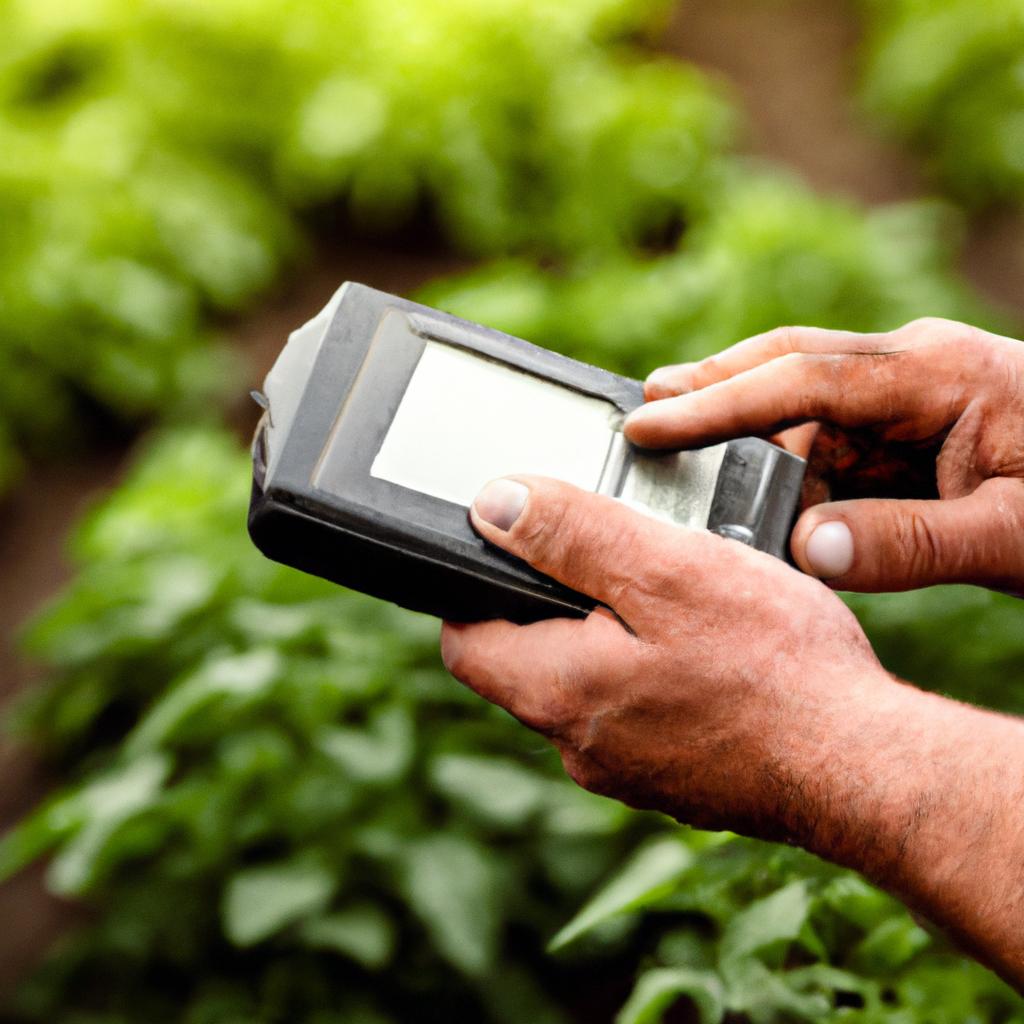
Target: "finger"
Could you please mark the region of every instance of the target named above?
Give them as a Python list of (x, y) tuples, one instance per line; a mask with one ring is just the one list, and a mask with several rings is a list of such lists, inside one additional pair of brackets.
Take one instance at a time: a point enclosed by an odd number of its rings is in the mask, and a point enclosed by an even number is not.
[(805, 572), (823, 578), (834, 588), (869, 592), (898, 591), (942, 583), (961, 582), (1019, 591), (1024, 581), (1024, 548), (1019, 541), (1024, 527), (1024, 480), (1000, 478), (986, 481), (967, 497), (932, 501), (877, 499), (846, 501), (815, 506), (804, 513), (794, 529), (791, 544), (794, 559)]
[(647, 610), (642, 595), (646, 575), (667, 562), (667, 555), (693, 542), (694, 532), (658, 522), (609, 497), (587, 492), (564, 482), (541, 477), (524, 476), (493, 481), (480, 492), (471, 509), (471, 522), (483, 537), (564, 584), (607, 604), (635, 629)]
[(771, 441), (788, 452), (804, 459), (808, 458), (818, 435), (820, 428), (819, 424), (811, 422), (784, 430), (770, 438)]
[(584, 677), (612, 675), (629, 652), (633, 639), (607, 609), (597, 609), (584, 620), (550, 619), (522, 627), (503, 620), (464, 624), (444, 623), (441, 636), (442, 659), (451, 674), (487, 700), (502, 707), (531, 728), (555, 735), (571, 724)]
[[(842, 426), (863, 426), (904, 417), (922, 401), (920, 388), (908, 383), (899, 372), (901, 364), (896, 357), (883, 354), (855, 356), (791, 353), (689, 394), (650, 403), (634, 410), (626, 420), (624, 431), (633, 443), (647, 448), (683, 448), (709, 444), (747, 435), (766, 436), (811, 420), (827, 420)], [(932, 408), (946, 409), (945, 396), (928, 395)]]
[(893, 344), (890, 335), (883, 333), (861, 333), (810, 327), (781, 327), (752, 337), (701, 361), (658, 368), (645, 380), (645, 399), (652, 401), (694, 391), (728, 379), (778, 357), (792, 353), (853, 353), (876, 352)]

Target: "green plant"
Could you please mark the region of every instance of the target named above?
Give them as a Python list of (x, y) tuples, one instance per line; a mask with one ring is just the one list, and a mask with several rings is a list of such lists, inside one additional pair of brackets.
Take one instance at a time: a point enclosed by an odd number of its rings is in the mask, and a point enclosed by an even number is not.
[[(97, 922), (67, 944), (21, 994), (21, 1020), (187, 1021), (404, 1019), (418, 999), (431, 998), (438, 1012), (506, 1020), (558, 1020), (556, 961), (543, 962), (540, 946), (553, 935), (563, 970), (628, 954), (644, 965), (620, 1021), (655, 1021), (679, 997), (691, 998), (710, 1022), (727, 1009), (754, 1021), (830, 1018), (835, 1006), (858, 1008), (857, 1021), (1014, 1020), (1015, 997), (984, 970), (961, 960), (865, 882), (796, 850), (672, 828), (576, 790), (561, 776), (556, 757), (506, 717), (460, 689), (437, 664), (435, 623), (266, 562), (251, 549), (241, 529), (248, 479), (248, 461), (225, 434), (191, 432), (156, 443), (121, 489), (82, 525), (75, 547), (82, 574), (27, 638), (32, 652), (54, 665), (59, 683), (40, 691), (22, 711), (22, 722), (73, 780), (0, 843), (0, 874), (7, 875), (53, 848), (49, 885), (97, 907)], [(1024, 647), (1018, 603), (983, 591), (949, 589), (853, 601), (879, 651), (892, 667), (944, 691), (1018, 710), (1023, 708)], [(586, 892), (601, 880), (601, 890), (566, 924)]]
[(984, 205), (1000, 199), (1019, 203), (1024, 195), (1024, 23), (1024, 12), (1015, 0), (863, 0), (868, 30), (864, 63), (863, 94), (866, 106), (894, 133), (908, 140), (924, 156), (927, 166), (945, 186), (971, 205)]
[[(653, 916), (663, 924), (647, 951), (635, 987), (616, 1018), (617, 1024), (653, 1024), (681, 998), (692, 1005), (701, 1024), (717, 1024), (727, 1018), (753, 1021), (852, 1021), (874, 1024), (927, 1021), (937, 1024), (961, 1024), (965, 1021), (1018, 1022), (1024, 1019), (1019, 998), (989, 972), (956, 954), (939, 938), (914, 921), (904, 908), (851, 873), (838, 870), (794, 849), (767, 846), (727, 834), (656, 839), (636, 854), (581, 911), (554, 942), (586, 941), (590, 929)], [(683, 852), (672, 873), (658, 874), (655, 856), (670, 843)]]
[(227, 434), (192, 432), (157, 442), (119, 492), (84, 523), (74, 546), (82, 571), (71, 591), (32, 629), (28, 648), (59, 670), (62, 684), (37, 693), (23, 721), (66, 772), (70, 783), (0, 843), (0, 876), (54, 849), (47, 878), (55, 891), (86, 900), (102, 912), (94, 925), (68, 944), (20, 997), (26, 1020), (241, 1021), (407, 1020), (422, 999), (435, 1006), (416, 1019), (561, 1020), (542, 984), (542, 943), (593, 883), (654, 823), (575, 789), (557, 770), (557, 759), (502, 712), (484, 707), (443, 672), (436, 651), (437, 624), (270, 563), (255, 553), (244, 532), (249, 462)]
[[(22, 714), (22, 724), (71, 781), (0, 844), (0, 873), (8, 874), (51, 850), (50, 885), (95, 905), (99, 917), (22, 992), (23, 1020), (206, 1021), (260, 1020), (401, 1019), (426, 998), (443, 1014), (500, 1020), (558, 1019), (566, 1013), (565, 982), (584, 967), (647, 964), (622, 1020), (655, 1020), (677, 996), (694, 998), (709, 1021), (724, 1007), (757, 1022), (828, 1016), (831, 1002), (864, 1004), (865, 1021), (897, 1009), (913, 1024), (926, 1019), (917, 1002), (941, 982), (971, 1012), (1007, 1020), (1008, 993), (982, 969), (967, 965), (915, 928), (900, 908), (851, 877), (792, 850), (682, 831), (571, 789), (550, 752), (507, 718), (460, 690), (438, 665), (434, 624), (266, 562), (251, 548), (243, 529), (248, 462), (224, 434), (192, 432), (159, 441), (116, 494), (84, 522), (74, 547), (80, 577), (28, 636), (29, 650), (54, 670)], [(702, 354), (729, 332), (762, 326), (754, 302), (731, 309), (728, 289), (752, 277), (769, 302), (763, 324), (796, 319), (881, 327), (928, 310), (964, 315), (973, 301), (952, 284), (940, 246), (922, 232), (921, 211), (892, 211), (866, 221), (854, 210), (761, 178), (747, 184), (675, 255), (594, 263), (594, 277), (546, 275), (518, 264), (444, 285), (429, 296), (603, 363), (622, 367)], [(936, 686), (1015, 707), (1004, 680), (1024, 667), (1015, 603), (980, 592), (947, 590), (858, 603), (878, 647), (898, 671)], [(568, 952), (547, 960), (541, 950), (594, 886), (612, 876), (607, 889), (562, 933)], [(647, 842), (617, 881), (612, 869)]]
[[(574, 789), (544, 744), (458, 687), (438, 665), (435, 624), (262, 560), (243, 533), (248, 459), (227, 434), (211, 429), (171, 432), (153, 442), (123, 486), (84, 521), (73, 544), (78, 578), (27, 634), (28, 651), (50, 666), (50, 680), (23, 705), (19, 726), (62, 773), (59, 791), (0, 841), (0, 877), (49, 856), (49, 885), (92, 906), (93, 921), (64, 941), (19, 995), (13, 1019), (52, 1024), (293, 1024), (377, 1024), (390, 1020), (565, 1021), (593, 978), (639, 975), (620, 1022), (658, 1021), (676, 999), (690, 999), (704, 1022), (721, 1019), (1020, 1022), (1012, 995), (860, 880), (794, 850), (681, 829)], [(296, 212), (341, 199), (356, 222), (381, 229), (409, 219), (424, 202), (455, 245), (504, 261), (426, 291), (425, 299), (615, 369), (641, 374), (657, 363), (697, 357), (755, 331), (789, 321), (878, 330), (926, 313), (994, 323), (952, 272), (937, 207), (914, 205), (866, 213), (723, 155), (733, 115), (698, 75), (624, 52), (617, 43), (655, 23), (661, 4), (620, 0), (377, 3), (133, 4), (118, 0), (83, 7), (5, 0), (0, 55), (0, 246), (4, 419), (9, 443), (60, 435), (81, 393), (132, 416), (203, 392), (212, 351), (196, 330), (212, 310), (233, 310), (270, 279), (296, 243)], [(1024, 710), (1024, 646), (1017, 603), (979, 591), (947, 589), (853, 602), (888, 666), (912, 679), (996, 706)]]
[(953, 271), (949, 230), (952, 212), (933, 203), (912, 203), (864, 211), (844, 201), (817, 196), (792, 177), (737, 165), (726, 178), (715, 210), (686, 233), (676, 251), (649, 259), (623, 253), (601, 261), (584, 261), (563, 273), (548, 273), (527, 262), (505, 262), (425, 288), (425, 301), (524, 337), (540, 339), (570, 354), (640, 377), (660, 363), (703, 357), (745, 337), (782, 324), (806, 324), (866, 331), (891, 329), (925, 312), (978, 323), (1000, 323), (990, 308), (983, 306)]
[(20, 456), (68, 448), (84, 405), (97, 405), (130, 422), (154, 413), (189, 416), (236, 377), (205, 333), (212, 315), (238, 309), (275, 278), (324, 204), (340, 205), (361, 230), (391, 230), (428, 209), (450, 243), (469, 253), (533, 252), (550, 257), (643, 242), (707, 205), (732, 120), (730, 109), (695, 71), (617, 48), (623, 37), (652, 29), (662, 0), (505, 0), (487, 4), (426, 0), (288, 3), (283, 0), (172, 5), (126, 0), (75, 6), (29, 0), (0, 2), (0, 276), (0, 490), (15, 477)]

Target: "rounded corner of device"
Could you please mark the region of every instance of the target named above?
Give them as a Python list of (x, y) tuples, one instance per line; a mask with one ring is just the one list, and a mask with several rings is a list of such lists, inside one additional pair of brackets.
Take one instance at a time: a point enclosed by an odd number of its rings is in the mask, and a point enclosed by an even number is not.
[(258, 549), (265, 554), (264, 548), (261, 542), (267, 517), (267, 503), (265, 493), (254, 484), (251, 495), (246, 518), (247, 531), (251, 540)]

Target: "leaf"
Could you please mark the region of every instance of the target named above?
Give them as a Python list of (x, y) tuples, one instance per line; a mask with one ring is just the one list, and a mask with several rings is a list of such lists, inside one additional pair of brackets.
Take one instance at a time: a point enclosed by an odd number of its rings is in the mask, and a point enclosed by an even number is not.
[(932, 944), (932, 939), (926, 931), (915, 923), (907, 913), (899, 912), (873, 929), (852, 951), (850, 963), (856, 969), (872, 975), (886, 976), (902, 967), (915, 956)]
[(383, 911), (371, 904), (360, 904), (325, 916), (307, 919), (302, 924), (299, 931), (300, 940), (311, 948), (331, 950), (352, 958), (368, 969), (378, 969), (386, 965), (391, 958), (395, 942), (395, 931), (392, 922)]
[(851, 873), (844, 873), (828, 883), (822, 893), (822, 900), (825, 905), (835, 910), (839, 915), (866, 930), (874, 927), (886, 920), (893, 914), (895, 904), (892, 898), (874, 887), (858, 876)]
[(392, 706), (380, 710), (373, 715), (366, 730), (342, 727), (323, 730), (317, 738), (317, 747), (352, 780), (372, 784), (394, 783), (405, 773), (411, 761), (413, 750), (413, 726), (409, 713), (403, 706)]
[(452, 835), (440, 834), (412, 843), (406, 852), (403, 885), (410, 906), (423, 923), (439, 952), (455, 966), (469, 975), (481, 974), (494, 963), (499, 923), (496, 874), (489, 852), (473, 841)]
[(575, 785), (559, 784), (551, 787), (549, 791), (548, 804), (543, 813), (543, 828), (546, 833), (557, 836), (602, 836), (613, 835), (622, 829), (632, 816), (631, 810), (620, 802), (588, 792)]
[(664, 1013), (683, 996), (689, 997), (697, 1011), (701, 1024), (717, 1024), (724, 1016), (725, 1006), (722, 984), (717, 975), (709, 971), (701, 971), (684, 968), (654, 968), (641, 975), (628, 999), (616, 1017), (616, 1024), (654, 1024), (662, 1019)]
[(324, 867), (308, 862), (289, 861), (246, 869), (235, 874), (229, 881), (224, 891), (221, 910), (223, 926), (228, 939), (236, 946), (246, 947), (260, 942), (296, 921), (321, 911), (332, 897), (337, 885), (337, 877)]
[(880, 995), (878, 982), (860, 977), (852, 972), (832, 967), (825, 963), (818, 963), (786, 971), (785, 975), (788, 986), (794, 991), (803, 992), (810, 990), (824, 991), (834, 1003), (836, 993), (848, 993), (858, 995), (864, 1000), (865, 1006), (871, 1006), (879, 1001)]
[(807, 953), (819, 960), (827, 960), (829, 955), (827, 947), (808, 919), (800, 930), (797, 941)]
[(584, 906), (549, 942), (548, 951), (560, 949), (603, 922), (618, 915), (651, 904), (671, 892), (678, 880), (691, 866), (694, 856), (679, 838), (669, 836), (654, 840), (639, 850), (614, 877), (587, 902)]
[[(747, 957), (731, 960), (723, 965), (720, 973), (726, 989), (726, 1007), (730, 1012), (747, 1014), (755, 1024), (773, 1024), (781, 1015), (811, 1022), (820, 1021), (832, 1008), (831, 998), (821, 993), (805, 993), (794, 989), (788, 982), (787, 973), (771, 971), (759, 960)], [(804, 982), (799, 976), (793, 980)]]
[(280, 675), (282, 664), (280, 655), (270, 648), (258, 648), (244, 654), (213, 656), (193, 674), (173, 688), (142, 720), (125, 741), (125, 750), (133, 755), (155, 748), (175, 733), (186, 720), (217, 700), (228, 697), (244, 700), (258, 695)]
[(807, 883), (801, 880), (793, 882), (768, 896), (754, 902), (730, 920), (722, 937), (720, 949), (720, 962), (725, 963), (741, 959), (755, 953), (776, 942), (791, 941), (799, 936), (808, 918), (810, 904)]
[(78, 827), (80, 815), (69, 812), (69, 808), (76, 806), (77, 793), (59, 795), (44, 803), (0, 838), (0, 882), (4, 881), (31, 864)]
[(148, 754), (130, 762), (115, 772), (88, 785), (70, 801), (54, 810), (54, 817), (64, 815), (81, 820), (81, 827), (50, 864), (47, 875), (48, 885), (57, 893), (71, 895), (84, 892), (94, 880), (99, 860), (118, 829), (131, 818), (151, 806), (157, 798), (171, 770), (171, 759), (159, 754)]
[(296, 604), (272, 603), (244, 598), (235, 602), (230, 613), (231, 624), (246, 636), (248, 641), (255, 644), (275, 643), (284, 646), (315, 631), (320, 624), (318, 607), (313, 603)]
[(539, 808), (550, 786), (550, 782), (510, 760), (465, 754), (446, 754), (435, 757), (430, 766), (430, 778), (437, 791), (484, 822), (509, 827), (522, 826)]

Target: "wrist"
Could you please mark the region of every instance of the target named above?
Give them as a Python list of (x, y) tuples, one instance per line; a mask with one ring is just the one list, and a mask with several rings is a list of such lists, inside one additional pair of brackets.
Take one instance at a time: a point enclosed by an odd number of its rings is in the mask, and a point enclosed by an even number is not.
[(829, 722), (829, 733), (819, 745), (820, 755), (810, 766), (814, 812), (806, 839), (806, 847), (821, 857), (857, 870), (889, 889), (901, 889), (903, 875), (912, 869), (910, 862), (917, 849), (918, 834), (933, 812), (933, 805), (941, 789), (935, 765), (929, 763), (922, 746), (933, 711), (926, 693), (902, 683), (882, 670), (863, 680), (855, 699), (846, 699)]
[(888, 677), (870, 702), (851, 709), (826, 762), (819, 767), (818, 814), (806, 845), (813, 853), (858, 871), (949, 932), (959, 942), (1012, 980), (1024, 977), (1024, 953), (1017, 931), (1024, 898), (1020, 867), (1024, 865), (1024, 765), (1024, 723), (922, 691)]

